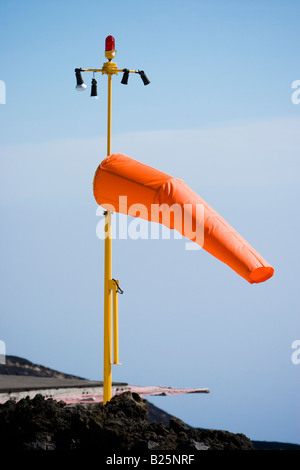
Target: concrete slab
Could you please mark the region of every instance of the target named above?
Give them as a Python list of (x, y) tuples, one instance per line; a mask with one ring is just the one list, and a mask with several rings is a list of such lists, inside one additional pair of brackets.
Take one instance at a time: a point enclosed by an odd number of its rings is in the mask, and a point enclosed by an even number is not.
[(46, 377), (23, 376), (17, 375), (0, 375), (0, 393), (7, 392), (12, 392), (24, 390), (42, 389), (51, 388), (57, 388), (62, 387), (66, 388), (73, 387), (98, 386), (102, 386), (102, 382), (98, 381), (93, 381), (78, 379), (62, 379)]

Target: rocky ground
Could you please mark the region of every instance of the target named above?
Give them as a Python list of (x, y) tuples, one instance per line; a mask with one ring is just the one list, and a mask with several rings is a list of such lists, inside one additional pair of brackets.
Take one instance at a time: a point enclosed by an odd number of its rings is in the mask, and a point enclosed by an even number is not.
[(95, 450), (100, 453), (140, 452), (165, 450), (181, 452), (194, 452), (200, 450), (254, 450), (253, 444), (244, 434), (235, 434), (225, 431), (195, 429), (188, 426), (179, 419), (171, 417), (168, 426), (160, 422), (152, 421), (149, 415), (147, 401), (142, 399), (136, 393), (126, 392), (114, 397), (106, 404), (69, 405), (50, 399), (46, 399), (41, 395), (36, 395), (33, 399), (25, 398), (17, 402), (10, 400), (0, 406), (0, 449), (21, 450)]
[[(39, 394), (32, 399), (28, 397), (17, 401), (9, 400), (0, 405), (0, 451), (35, 451), (39, 450), (66, 451), (94, 451), (98, 454), (105, 455), (128, 452), (135, 453), (168, 451), (184, 453), (194, 453), (201, 450), (213, 451), (218, 450), (300, 450), (300, 445), (279, 443), (250, 441), (244, 434), (236, 434), (221, 430), (194, 429), (143, 399), (137, 393), (125, 392), (114, 397), (104, 407), (102, 403), (67, 404)], [(10, 383), (9, 377), (20, 376), (19, 378), (38, 377), (48, 381), (50, 377), (68, 382), (73, 379), (84, 383), (84, 379), (59, 372), (15, 356), (6, 356), (6, 364), (0, 365), (0, 377), (5, 378)]]

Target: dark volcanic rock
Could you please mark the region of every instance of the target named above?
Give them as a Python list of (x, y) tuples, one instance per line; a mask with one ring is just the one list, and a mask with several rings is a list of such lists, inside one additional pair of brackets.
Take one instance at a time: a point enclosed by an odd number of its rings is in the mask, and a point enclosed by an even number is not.
[(180, 420), (172, 417), (168, 427), (159, 422), (150, 422), (148, 418), (148, 403), (135, 393), (126, 392), (112, 398), (106, 405), (101, 404), (70, 405), (51, 399), (46, 399), (41, 395), (36, 395), (34, 399), (25, 398), (16, 403), (11, 400), (0, 406), (0, 449), (21, 450), (93, 450), (106, 455), (110, 452), (127, 452), (168, 450), (173, 451), (222, 450), (254, 450), (252, 443), (244, 434), (234, 434), (224, 431), (195, 429), (188, 426)]

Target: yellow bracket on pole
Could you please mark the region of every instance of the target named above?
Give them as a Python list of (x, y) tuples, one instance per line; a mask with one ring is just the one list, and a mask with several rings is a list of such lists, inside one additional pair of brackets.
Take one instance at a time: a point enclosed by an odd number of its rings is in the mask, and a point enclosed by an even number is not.
[[(106, 62), (105, 64), (104, 62), (102, 69), (80, 69), (81, 71), (86, 72), (100, 72), (103, 74), (109, 74), (107, 73), (117, 74), (125, 71), (123, 70), (125, 69), (118, 69), (116, 65), (116, 63), (110, 62)], [(138, 71), (136, 70), (128, 70), (129, 73), (138, 73)]]
[(119, 346), (118, 325), (118, 300), (119, 282), (118, 280), (112, 279), (109, 284), (111, 291), (112, 289), (113, 297), (113, 361), (112, 365), (120, 365), (119, 358)]

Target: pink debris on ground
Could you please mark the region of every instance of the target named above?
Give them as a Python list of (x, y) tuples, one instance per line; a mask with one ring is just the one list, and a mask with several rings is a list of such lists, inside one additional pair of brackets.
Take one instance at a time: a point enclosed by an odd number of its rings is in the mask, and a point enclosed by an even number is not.
[[(134, 386), (132, 385), (113, 390), (112, 392), (112, 396), (123, 393), (126, 391), (130, 391), (138, 394), (142, 397), (151, 396), (164, 396), (184, 394), (193, 393), (209, 393), (209, 390), (207, 388), (201, 389), (177, 388), (158, 386)], [(65, 396), (52, 396), (51, 398), (58, 400), (63, 401), (68, 404), (76, 403), (97, 402), (103, 402), (103, 393), (87, 393), (83, 394), (69, 394)]]

